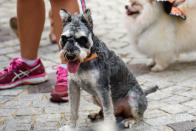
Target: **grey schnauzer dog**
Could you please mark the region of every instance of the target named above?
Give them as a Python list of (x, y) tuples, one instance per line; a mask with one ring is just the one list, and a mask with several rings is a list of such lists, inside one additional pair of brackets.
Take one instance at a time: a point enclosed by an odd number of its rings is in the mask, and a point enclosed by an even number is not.
[(145, 91), (142, 90), (136, 79), (129, 70), (124, 62), (113, 51), (109, 50), (105, 44), (94, 35), (93, 30), (93, 23), (90, 10), (88, 9), (82, 14), (75, 14), (72, 16), (65, 10), (61, 8), (60, 15), (63, 22), (63, 31), (60, 40), (61, 51), (60, 54), (62, 60), (68, 62), (68, 69), (69, 75), (68, 79), (69, 87), (69, 99), (71, 111), (71, 127), (75, 129), (78, 118), (78, 113), (80, 97), (80, 88), (86, 91), (92, 95), (95, 103), (101, 107), (101, 111), (96, 115), (89, 116), (90, 118), (95, 119), (99, 116), (103, 114), (104, 118), (104, 121), (107, 120), (115, 121), (115, 116), (119, 116), (125, 118), (133, 118), (137, 120), (142, 119), (144, 112), (147, 107), (147, 102), (146, 95), (156, 91), (158, 87), (156, 86), (149, 89)]

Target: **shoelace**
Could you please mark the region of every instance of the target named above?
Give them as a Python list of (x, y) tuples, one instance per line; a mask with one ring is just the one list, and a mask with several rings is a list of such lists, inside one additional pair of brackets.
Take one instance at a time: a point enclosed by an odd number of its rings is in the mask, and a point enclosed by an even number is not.
[(57, 85), (58, 85), (62, 86), (67, 85), (67, 70), (65, 68), (58, 66), (58, 69), (56, 74), (57, 78)]
[(19, 66), (20, 66), (22, 62), (18, 61), (18, 58), (14, 58), (10, 64), (10, 66), (4, 69), (4, 70), (0, 73), (5, 74), (13, 70), (14, 69), (15, 69)]

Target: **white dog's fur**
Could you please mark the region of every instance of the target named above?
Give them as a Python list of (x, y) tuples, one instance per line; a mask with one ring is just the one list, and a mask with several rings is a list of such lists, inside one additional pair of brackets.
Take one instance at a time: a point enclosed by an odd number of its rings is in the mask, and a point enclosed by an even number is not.
[(155, 65), (154, 66), (151, 71), (161, 71), (168, 67), (169, 64), (173, 61), (175, 57), (181, 53), (186, 52), (194, 51), (196, 48), (196, 0), (187, 0), (183, 3), (178, 6), (184, 13), (188, 17), (185, 21), (173, 16), (166, 14), (162, 7), (162, 3), (159, 3), (154, 0), (130, 0), (129, 4), (128, 9), (132, 11), (138, 11), (141, 13), (131, 16), (127, 16), (127, 25), (129, 30), (131, 43), (133, 43), (141, 53), (142, 53), (153, 59), (152, 63), (148, 63), (149, 66)]

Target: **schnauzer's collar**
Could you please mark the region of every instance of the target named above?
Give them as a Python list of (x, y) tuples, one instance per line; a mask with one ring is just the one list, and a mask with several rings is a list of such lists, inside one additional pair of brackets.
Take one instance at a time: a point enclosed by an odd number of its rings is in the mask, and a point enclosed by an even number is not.
[(98, 56), (97, 53), (93, 53), (91, 56), (86, 58), (83, 63), (85, 63), (96, 58)]

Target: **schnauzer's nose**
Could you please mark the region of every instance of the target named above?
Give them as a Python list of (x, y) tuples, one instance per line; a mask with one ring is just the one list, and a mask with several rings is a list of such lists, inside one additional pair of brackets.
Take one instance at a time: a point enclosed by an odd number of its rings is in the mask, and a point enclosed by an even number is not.
[(128, 9), (130, 7), (127, 5), (125, 5), (125, 9)]
[(73, 59), (77, 56), (76, 55), (72, 54), (67, 54), (66, 56), (68, 60), (75, 60)]

